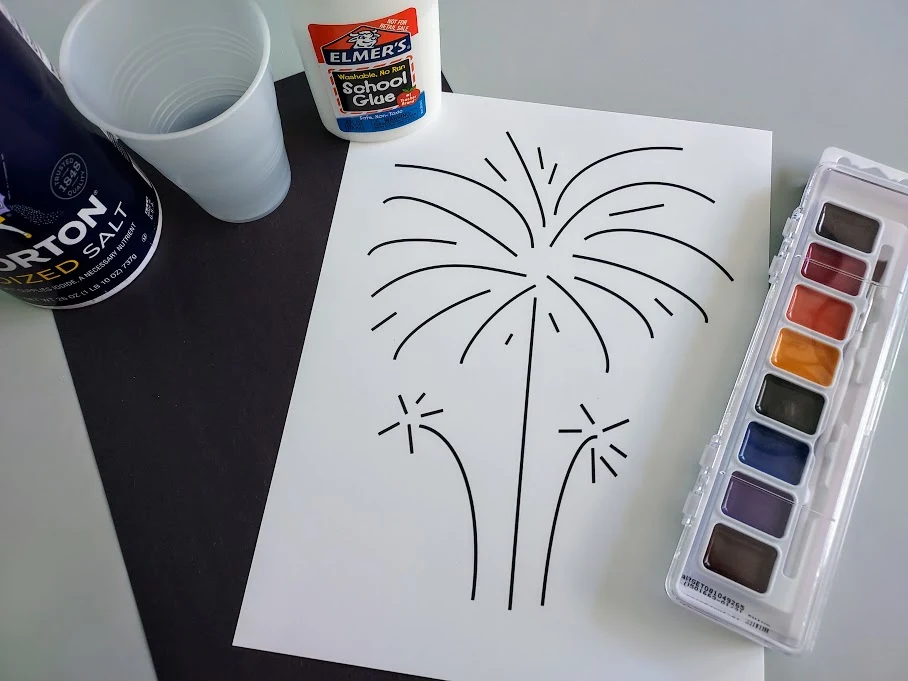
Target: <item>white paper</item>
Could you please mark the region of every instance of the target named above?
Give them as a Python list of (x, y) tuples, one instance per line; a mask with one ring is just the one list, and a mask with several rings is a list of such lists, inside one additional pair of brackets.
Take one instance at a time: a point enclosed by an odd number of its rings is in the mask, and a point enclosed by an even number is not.
[[(235, 645), (449, 680), (620, 679), (762, 679), (762, 649), (673, 604), (663, 591), (665, 574), (680, 536), (680, 509), (695, 478), (699, 456), (718, 424), (766, 291), (771, 135), (761, 131), (448, 94), (440, 120), (424, 131), (389, 144), (351, 145), (299, 371), (234, 641)], [(470, 265), (422, 271), (381, 287), (405, 273), (439, 264)], [(466, 345), (490, 316), (462, 362)], [(495, 315), (504, 302), (534, 285)]]

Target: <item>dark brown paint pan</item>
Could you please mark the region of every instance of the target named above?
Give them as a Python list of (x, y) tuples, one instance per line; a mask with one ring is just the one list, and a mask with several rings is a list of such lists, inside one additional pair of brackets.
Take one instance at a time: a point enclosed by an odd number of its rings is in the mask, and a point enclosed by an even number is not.
[(778, 558), (778, 551), (773, 547), (726, 525), (716, 524), (713, 529), (703, 560), (703, 565), (709, 570), (759, 593), (767, 593), (774, 568)]
[(817, 232), (820, 236), (853, 249), (866, 253), (872, 253), (881, 226), (879, 221), (875, 219), (832, 203), (824, 203), (817, 226)]

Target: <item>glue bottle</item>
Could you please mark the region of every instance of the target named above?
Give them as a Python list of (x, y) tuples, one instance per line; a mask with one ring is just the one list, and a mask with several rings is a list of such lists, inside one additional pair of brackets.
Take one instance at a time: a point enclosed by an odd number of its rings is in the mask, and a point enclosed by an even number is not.
[(399, 137), (420, 129), (438, 114), (441, 103), (441, 67), (438, 0), (287, 0), (294, 31), (310, 87), (323, 123), (330, 132), (350, 141), (381, 141)]

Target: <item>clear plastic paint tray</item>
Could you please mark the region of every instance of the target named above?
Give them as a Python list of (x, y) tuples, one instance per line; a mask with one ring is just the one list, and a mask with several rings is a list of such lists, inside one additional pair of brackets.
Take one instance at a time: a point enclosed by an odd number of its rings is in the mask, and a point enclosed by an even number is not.
[(683, 533), (666, 581), (666, 591), (675, 601), (769, 647), (791, 653), (809, 650), (813, 644), (906, 320), (905, 288), (908, 271), (908, 175), (838, 149), (827, 149), (808, 184), (799, 207), (784, 226), (782, 247), (770, 266), (768, 296), (718, 432), (701, 453), (699, 474), (683, 509)]

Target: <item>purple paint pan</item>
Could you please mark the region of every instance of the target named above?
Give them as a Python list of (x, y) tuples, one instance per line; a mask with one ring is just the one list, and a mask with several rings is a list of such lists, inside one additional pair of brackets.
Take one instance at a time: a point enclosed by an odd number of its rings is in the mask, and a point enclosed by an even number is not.
[(791, 514), (794, 498), (790, 495), (756, 479), (735, 471), (730, 478), (722, 506), (723, 513), (753, 528), (780, 539), (784, 534)]

